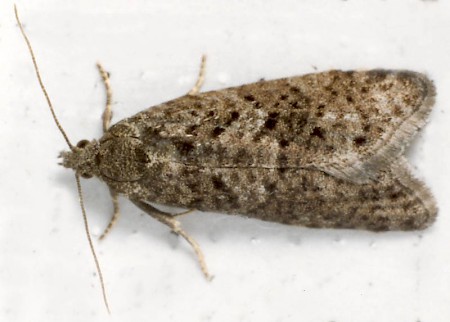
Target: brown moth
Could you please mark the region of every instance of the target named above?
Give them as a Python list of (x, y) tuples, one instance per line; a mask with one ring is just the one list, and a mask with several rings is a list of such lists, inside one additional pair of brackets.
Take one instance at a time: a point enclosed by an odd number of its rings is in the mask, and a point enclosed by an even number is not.
[(433, 221), (436, 215), (436, 206), (427, 188), (411, 175), (402, 152), (413, 136), (424, 123), (434, 101), (435, 90), (431, 82), (422, 74), (406, 71), (373, 70), (357, 72), (332, 71), (257, 83), (215, 91), (187, 95), (145, 110), (110, 127), (99, 140), (85, 141), (77, 148), (62, 154), (64, 166), (73, 169), (84, 176), (94, 176), (105, 182), (112, 191), (125, 196), (140, 206), (144, 203), (151, 202), (200, 210), (237, 214), (287, 224), (323, 228), (354, 228), (378, 231), (423, 229)]
[(351, 228), (378, 231), (424, 229), (434, 221), (437, 211), (433, 197), (425, 186), (410, 173), (403, 151), (413, 136), (424, 123), (434, 101), (435, 92), (433, 84), (422, 74), (406, 71), (373, 70), (357, 72), (332, 71), (250, 84), (211, 92), (190, 94), (145, 110), (110, 127), (99, 140), (85, 141), (71, 151), (62, 153), (63, 165), (86, 177), (94, 176), (105, 182), (113, 193), (125, 196), (147, 213), (174, 229), (179, 226), (172, 214), (164, 213), (149, 205), (148, 202), (200, 210), (239, 214), (254, 218), (286, 224), (320, 228)]
[(119, 214), (117, 199), (119, 194), (129, 198), (135, 205), (185, 238), (195, 249), (204, 274), (209, 276), (200, 248), (181, 228), (176, 214), (161, 212), (149, 202), (198, 210), (242, 215), (267, 221), (318, 228), (350, 228), (376, 231), (425, 229), (434, 221), (437, 211), (434, 199), (426, 186), (412, 175), (403, 153), (417, 131), (423, 126), (434, 103), (435, 89), (432, 83), (424, 74), (408, 71), (382, 70), (358, 71), (330, 71), (256, 83), (203, 93), (199, 93), (204, 77), (204, 58), (197, 84), (187, 95), (145, 110), (110, 127), (111, 111), (111, 94), (107, 73), (99, 66), (107, 91), (108, 102), (103, 119), (104, 134), (99, 140), (81, 141), (69, 151), (61, 153), (63, 166), (86, 178), (97, 177), (109, 186), (114, 202), (114, 216), (105, 233), (109, 231)]

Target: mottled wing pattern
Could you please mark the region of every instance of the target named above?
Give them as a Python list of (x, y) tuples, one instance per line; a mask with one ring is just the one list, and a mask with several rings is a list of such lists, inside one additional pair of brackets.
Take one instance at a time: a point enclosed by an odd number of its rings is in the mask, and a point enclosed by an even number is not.
[(407, 168), (405, 159), (401, 157), (391, 167), (379, 171), (378, 180), (370, 183), (356, 183), (335, 177), (324, 172), (311, 169), (293, 168), (242, 168), (238, 170), (231, 168), (208, 168), (171, 162), (157, 163), (139, 180), (126, 183), (117, 181), (108, 181), (108, 185), (115, 191), (125, 194), (129, 197), (167, 205), (178, 206), (205, 211), (213, 211), (232, 214), (238, 214), (267, 221), (317, 228), (344, 228), (365, 229), (375, 231), (424, 229), (434, 221), (437, 211), (433, 197), (426, 187), (417, 179), (412, 176)]
[(190, 96), (181, 97), (142, 112), (113, 126), (100, 141), (100, 169), (102, 178), (112, 190), (134, 199), (203, 210), (240, 214), (264, 220), (311, 227), (358, 228), (373, 230), (400, 230), (423, 229), (433, 222), (437, 212), (435, 201), (425, 185), (411, 175), (402, 153), (416, 131), (424, 124), (434, 99), (434, 86), (424, 75), (412, 72), (379, 70), (363, 72), (334, 71), (258, 83)]
[(358, 72), (332, 71), (270, 81), (264, 81), (223, 90), (204, 93), (194, 96), (185, 96), (140, 113), (125, 122), (146, 121), (135, 124), (146, 124), (140, 130), (144, 143), (158, 152), (161, 159), (208, 167), (308, 168), (318, 169), (337, 177), (357, 182), (366, 182), (377, 175), (378, 171), (397, 159), (418, 129), (423, 126), (434, 100), (435, 91), (432, 83), (422, 74), (406, 71), (373, 70)]

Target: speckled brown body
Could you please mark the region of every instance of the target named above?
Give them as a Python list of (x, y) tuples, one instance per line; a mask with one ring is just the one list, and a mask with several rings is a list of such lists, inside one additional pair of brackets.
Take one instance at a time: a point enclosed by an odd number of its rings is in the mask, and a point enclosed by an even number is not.
[(64, 154), (64, 165), (85, 174), (99, 177), (114, 191), (133, 199), (202, 210), (239, 214), (264, 220), (311, 227), (357, 228), (373, 230), (400, 230), (423, 229), (433, 222), (437, 211), (433, 197), (422, 183), (411, 176), (402, 153), (417, 130), (423, 126), (433, 104), (435, 92), (432, 84), (424, 75), (412, 72), (375, 70), (364, 72), (333, 71), (270, 81), (262, 81), (252, 84), (194, 95), (187, 95), (141, 112), (112, 126), (99, 141), (92, 141), (82, 148)]

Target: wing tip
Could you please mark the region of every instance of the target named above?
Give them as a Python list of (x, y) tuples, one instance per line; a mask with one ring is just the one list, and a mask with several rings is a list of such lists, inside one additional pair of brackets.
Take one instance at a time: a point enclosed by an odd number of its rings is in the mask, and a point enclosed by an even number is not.
[(338, 169), (337, 168), (331, 169), (330, 173), (339, 177), (358, 183), (365, 183), (376, 178), (379, 171), (390, 166), (393, 163), (403, 154), (404, 150), (410, 143), (415, 134), (427, 123), (429, 115), (435, 102), (436, 90), (433, 81), (428, 78), (425, 74), (417, 72), (405, 70), (390, 70), (378, 69), (367, 72), (382, 77), (393, 74), (399, 78), (405, 78), (417, 84), (422, 95), (422, 99), (416, 111), (399, 126), (387, 142), (384, 142), (369, 159), (363, 161), (357, 160), (351, 165), (347, 167)]

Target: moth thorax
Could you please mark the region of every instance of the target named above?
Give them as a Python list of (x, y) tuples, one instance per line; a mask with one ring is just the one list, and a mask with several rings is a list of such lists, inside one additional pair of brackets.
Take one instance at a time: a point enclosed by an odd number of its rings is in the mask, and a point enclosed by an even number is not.
[(149, 158), (141, 141), (137, 138), (125, 137), (117, 137), (100, 143), (98, 158), (98, 166), (102, 177), (115, 181), (123, 182), (127, 182), (139, 180), (144, 174), (149, 162)]

